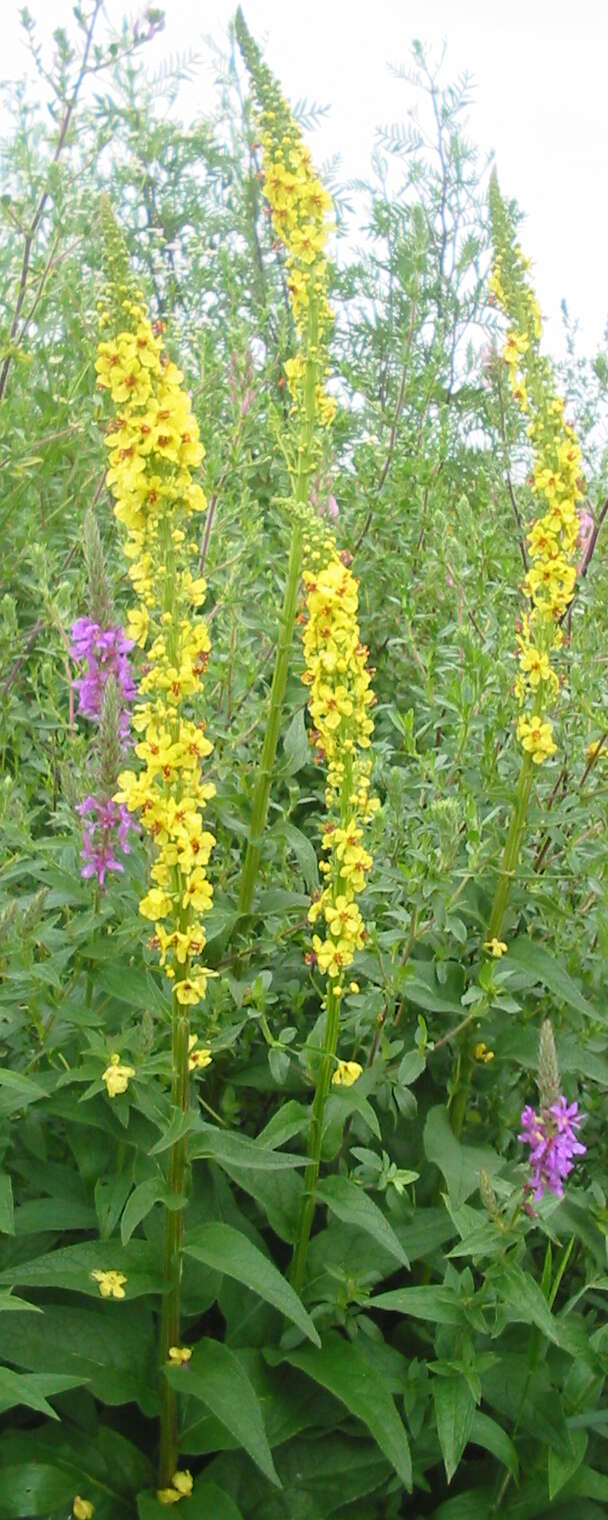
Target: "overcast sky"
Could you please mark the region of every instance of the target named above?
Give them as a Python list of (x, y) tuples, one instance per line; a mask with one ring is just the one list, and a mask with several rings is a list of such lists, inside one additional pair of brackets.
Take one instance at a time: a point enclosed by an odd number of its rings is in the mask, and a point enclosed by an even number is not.
[[(446, 41), (445, 78), (455, 78), (466, 69), (473, 78), (468, 134), (485, 154), (494, 149), (500, 182), (505, 194), (516, 197), (527, 218), (520, 239), (533, 259), (537, 291), (548, 325), (548, 342), (555, 352), (560, 346), (560, 302), (565, 297), (572, 315), (580, 319), (581, 347), (591, 353), (601, 345), (608, 316), (608, 110), (606, 106), (606, 69), (608, 58), (608, 8), (603, 0), (480, 0), (260, 0), (242, 0), (246, 18), (289, 97), (331, 106), (329, 116), (312, 136), (311, 145), (317, 163), (339, 153), (342, 179), (367, 176), (375, 127), (406, 119), (414, 98), (410, 87), (391, 73), (390, 66), (409, 67), (413, 37), (430, 46), (436, 57)], [(191, 48), (201, 56), (201, 82), (184, 93), (183, 110), (188, 115), (212, 108), (213, 85), (204, 38), (210, 34), (221, 44), (235, 7), (232, 0), (166, 0), (166, 30), (148, 49), (149, 62)], [(16, 2), (3, 0), (1, 77), (18, 77), (25, 67)], [(69, 0), (30, 0), (29, 6), (43, 36), (70, 20)], [(141, 9), (107, 0), (106, 13), (114, 24)]]

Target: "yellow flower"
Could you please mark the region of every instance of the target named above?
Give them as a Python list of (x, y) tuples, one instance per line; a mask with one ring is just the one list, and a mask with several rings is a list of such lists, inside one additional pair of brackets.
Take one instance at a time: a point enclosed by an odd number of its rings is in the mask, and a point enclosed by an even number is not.
[(338, 1060), (336, 1069), (332, 1076), (332, 1085), (338, 1085), (351, 1086), (357, 1081), (361, 1074), (363, 1069), (361, 1065), (354, 1061), (348, 1061)]
[(193, 1480), (189, 1470), (178, 1471), (173, 1475), (171, 1487), (157, 1491), (156, 1496), (160, 1504), (171, 1505), (178, 1502), (183, 1498), (191, 1495), (193, 1488)]
[(212, 1055), (210, 1049), (206, 1047), (196, 1048), (198, 1044), (198, 1036), (192, 1033), (189, 1038), (189, 1068), (191, 1071), (205, 1069), (212, 1061)]
[(72, 1514), (75, 1520), (92, 1520), (95, 1511), (95, 1507), (91, 1501), (84, 1499), (79, 1495), (75, 1495), (73, 1503)]
[(186, 1364), (190, 1361), (192, 1354), (192, 1348), (173, 1346), (169, 1348), (169, 1364), (180, 1366)]
[(125, 1293), (123, 1285), (127, 1282), (127, 1277), (123, 1274), (114, 1270), (104, 1271), (96, 1269), (90, 1272), (91, 1278), (98, 1282), (100, 1295), (105, 1298), (125, 1299)]
[(117, 1052), (113, 1052), (110, 1058), (110, 1064), (102, 1074), (102, 1079), (106, 1085), (108, 1096), (112, 1098), (119, 1094), (126, 1092), (129, 1080), (136, 1075), (135, 1069), (128, 1065), (120, 1064), (120, 1057)]
[(523, 714), (518, 721), (517, 730), (517, 736), (525, 750), (530, 753), (535, 764), (539, 764), (554, 754), (557, 748), (552, 737), (552, 724), (536, 716), (527, 717)]
[(488, 950), (494, 958), (499, 958), (508, 951), (508, 947), (506, 943), (497, 939), (495, 936), (491, 940), (484, 942), (484, 949)]
[(478, 1042), (474, 1047), (473, 1053), (475, 1059), (488, 1065), (494, 1058), (494, 1051), (490, 1050), (484, 1042)]

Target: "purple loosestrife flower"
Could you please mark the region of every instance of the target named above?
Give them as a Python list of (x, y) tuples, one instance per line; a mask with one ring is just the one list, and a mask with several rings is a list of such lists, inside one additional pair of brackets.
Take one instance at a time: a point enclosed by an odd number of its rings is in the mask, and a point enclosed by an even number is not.
[(123, 872), (123, 865), (116, 859), (114, 851), (118, 845), (124, 855), (131, 853), (128, 838), (129, 830), (135, 826), (124, 805), (120, 805), (111, 800), (88, 795), (75, 809), (83, 819), (83, 848), (80, 855), (84, 863), (81, 869), (81, 876), (85, 879), (96, 877), (100, 887), (104, 890), (106, 874), (111, 871)]
[(74, 660), (87, 662), (88, 668), (84, 676), (76, 679), (73, 684), (79, 695), (79, 711), (82, 716), (97, 720), (101, 713), (104, 690), (110, 675), (115, 676), (120, 692), (122, 708), (120, 715), (120, 738), (126, 740), (129, 729), (129, 717), (125, 707), (137, 694), (128, 656), (135, 642), (126, 636), (120, 627), (111, 627), (104, 629), (97, 623), (85, 617), (76, 620), (72, 627), (70, 653)]
[(578, 1113), (578, 1103), (568, 1104), (564, 1096), (560, 1095), (558, 1099), (548, 1107), (541, 1108), (540, 1116), (528, 1105), (524, 1108), (521, 1118), (522, 1130), (517, 1138), (530, 1147), (530, 1176), (524, 1190), (538, 1202), (547, 1188), (560, 1198), (564, 1194), (563, 1181), (573, 1170), (573, 1156), (586, 1154), (586, 1148), (577, 1138), (576, 1132), (584, 1117)]

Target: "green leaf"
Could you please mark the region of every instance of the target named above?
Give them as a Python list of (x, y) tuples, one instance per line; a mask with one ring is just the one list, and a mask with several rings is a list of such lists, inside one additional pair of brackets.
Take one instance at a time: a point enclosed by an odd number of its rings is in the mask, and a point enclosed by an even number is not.
[(407, 1267), (409, 1263), (403, 1247), (391, 1226), (380, 1209), (359, 1186), (348, 1178), (340, 1175), (332, 1175), (324, 1179), (317, 1187), (317, 1199), (324, 1204), (342, 1221), (373, 1236), (377, 1242), (403, 1265)]
[(370, 1363), (357, 1347), (336, 1334), (329, 1334), (318, 1352), (305, 1348), (291, 1352), (271, 1352), (265, 1353), (272, 1366), (284, 1361), (304, 1372), (340, 1400), (352, 1414), (364, 1423), (408, 1490), (412, 1489), (412, 1467), (407, 1435), (392, 1398), (382, 1379), (374, 1376)]
[(504, 958), (503, 966), (508, 966), (511, 962), (532, 975), (566, 1004), (589, 1017), (600, 1022), (608, 1022), (608, 1016), (601, 1013), (589, 1003), (560, 961), (544, 947), (526, 937), (519, 937), (510, 944), (508, 956)]
[(114, 961), (97, 968), (95, 974), (96, 985), (119, 1001), (126, 1003), (132, 1008), (144, 1011), (151, 1011), (166, 1015), (169, 1005), (167, 999), (160, 988), (149, 973), (136, 967), (127, 965), (122, 961)]
[(240, 1168), (273, 1171), (307, 1165), (307, 1157), (297, 1156), (264, 1147), (247, 1137), (234, 1132), (225, 1131), (210, 1125), (204, 1124), (198, 1126), (195, 1134), (191, 1139), (189, 1146), (189, 1157), (207, 1157), (216, 1161), (221, 1165), (225, 1163), (236, 1171)]
[(288, 762), (284, 773), (290, 776), (297, 774), (311, 759), (311, 750), (305, 722), (304, 708), (300, 708), (295, 713), (284, 735), (283, 744), (284, 752)]
[(391, 1310), (405, 1315), (439, 1324), (459, 1325), (464, 1322), (463, 1308), (453, 1288), (430, 1286), (417, 1286), (386, 1292), (375, 1297), (372, 1301), (370, 1307), (377, 1309)]
[(555, 1344), (561, 1345), (560, 1323), (551, 1313), (541, 1289), (533, 1279), (514, 1262), (504, 1262), (491, 1270), (491, 1280), (495, 1290), (507, 1305), (513, 1318), (534, 1325)]
[(188, 1235), (184, 1250), (185, 1254), (241, 1282), (297, 1325), (312, 1343), (320, 1347), (320, 1339), (312, 1321), (294, 1290), (274, 1265), (242, 1232), (224, 1223), (210, 1223), (197, 1228)]
[(279, 825), (281, 834), (295, 856), (303, 875), (307, 891), (312, 894), (319, 886), (319, 878), (317, 858), (315, 850), (308, 837), (292, 824), (284, 822)]
[(13, 1195), (11, 1178), (3, 1172), (0, 1176), (0, 1233), (15, 1235), (15, 1229)]
[(179, 1140), (191, 1131), (197, 1121), (197, 1117), (194, 1111), (183, 1112), (179, 1107), (173, 1107), (169, 1124), (161, 1137), (150, 1149), (148, 1153), (151, 1157), (169, 1149)]
[(73, 1476), (55, 1467), (35, 1460), (30, 1463), (22, 1463), (16, 1466), (2, 1467), (2, 1494), (0, 1498), (0, 1520), (48, 1520), (49, 1512), (60, 1506), (71, 1506), (74, 1497)]
[(166, 1368), (165, 1373), (170, 1383), (177, 1391), (200, 1400), (232, 1434), (268, 1479), (277, 1486), (281, 1486), (272, 1458), (264, 1427), (261, 1407), (254, 1389), (240, 1362), (230, 1348), (221, 1342), (205, 1338), (197, 1344), (191, 1361), (186, 1368)]
[(462, 1376), (446, 1377), (438, 1376), (433, 1379), (432, 1389), (437, 1423), (437, 1430), (448, 1483), (450, 1483), (459, 1463), (463, 1452), (471, 1436), (475, 1404), (470, 1388)]
[(519, 1461), (516, 1449), (513, 1442), (503, 1428), (491, 1417), (481, 1411), (476, 1410), (473, 1417), (470, 1436), (470, 1441), (487, 1450), (505, 1466), (516, 1482), (518, 1478), (519, 1468)]
[[(55, 1250), (24, 1263), (18, 1263), (0, 1272), (0, 1283), (13, 1283), (41, 1287), (58, 1287), (81, 1292), (96, 1298), (100, 1297), (98, 1283), (90, 1276), (93, 1270), (116, 1270), (126, 1274), (125, 1295), (126, 1300), (151, 1292), (156, 1293), (166, 1291), (166, 1283), (160, 1272), (157, 1251), (145, 1242), (131, 1241), (126, 1248), (114, 1240), (103, 1242), (92, 1241)], [(108, 1306), (119, 1312), (123, 1301), (106, 1300)]]
[(162, 1197), (165, 1186), (162, 1177), (158, 1176), (146, 1180), (137, 1186), (128, 1198), (121, 1219), (121, 1238), (123, 1245), (127, 1244), (135, 1230), (155, 1205)]
[(47, 1090), (41, 1083), (23, 1074), (8, 1068), (0, 1068), (0, 1117), (7, 1117), (18, 1110), (42, 1099), (47, 1096)]
[(582, 1429), (568, 1429), (568, 1440), (559, 1451), (549, 1447), (548, 1452), (548, 1481), (549, 1496), (552, 1501), (557, 1494), (578, 1470), (584, 1459), (588, 1443), (588, 1436), (586, 1431)]
[(437, 1166), (444, 1176), (451, 1201), (455, 1204), (463, 1203), (479, 1186), (480, 1170), (484, 1169), (490, 1177), (497, 1173), (505, 1163), (490, 1147), (464, 1146), (452, 1131), (446, 1108), (439, 1104), (430, 1109), (425, 1123), (423, 1140), (426, 1157)]
[(155, 1381), (155, 1351), (153, 1315), (145, 1300), (131, 1301), (127, 1315), (120, 1312), (120, 1304), (110, 1307), (99, 1298), (99, 1302), (47, 1304), (35, 1313), (24, 1312), (35, 1307), (16, 1300), (15, 1307), (23, 1312), (4, 1316), (0, 1321), (0, 1359), (32, 1372), (69, 1377), (71, 1384), (86, 1382), (91, 1393), (106, 1405), (138, 1403), (146, 1415), (153, 1418), (157, 1412), (158, 1398)]

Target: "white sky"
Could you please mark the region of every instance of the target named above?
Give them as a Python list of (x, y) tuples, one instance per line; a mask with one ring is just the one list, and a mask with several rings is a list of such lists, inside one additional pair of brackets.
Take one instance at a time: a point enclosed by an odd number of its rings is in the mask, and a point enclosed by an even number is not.
[[(468, 134), (485, 154), (493, 148), (502, 191), (517, 199), (527, 218), (520, 239), (534, 261), (537, 292), (547, 323), (547, 340), (554, 353), (561, 348), (559, 305), (565, 297), (572, 315), (580, 319), (580, 347), (590, 353), (600, 346), (608, 317), (608, 111), (606, 107), (606, 68), (608, 60), (608, 6), (601, 0), (423, 0), (248, 0), (242, 4), (250, 29), (264, 46), (266, 59), (289, 97), (331, 105), (329, 117), (316, 129), (311, 145), (317, 163), (339, 153), (343, 179), (367, 176), (375, 126), (406, 119), (414, 98), (408, 85), (392, 76), (388, 65), (409, 68), (411, 40), (416, 36), (438, 53), (446, 40), (445, 81), (467, 71), (474, 77)], [(186, 87), (182, 106), (186, 116), (213, 109), (213, 83), (203, 39), (210, 34), (220, 45), (236, 5), (230, 0), (165, 0), (166, 30), (147, 50), (151, 66), (162, 57), (194, 49), (203, 61), (199, 85)], [(2, 0), (2, 50), (0, 73), (4, 79), (22, 74), (25, 62), (15, 0)], [(69, 0), (29, 0), (42, 37), (71, 18)], [(114, 24), (141, 8), (106, 0), (106, 13)]]

